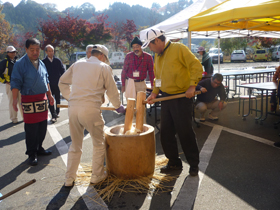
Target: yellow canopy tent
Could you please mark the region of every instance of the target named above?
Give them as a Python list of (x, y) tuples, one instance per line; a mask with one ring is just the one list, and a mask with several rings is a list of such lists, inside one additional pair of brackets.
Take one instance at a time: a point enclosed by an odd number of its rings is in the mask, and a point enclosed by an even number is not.
[(248, 30), (271, 31), (280, 31), (280, 0), (228, 0), (224, 2), (194, 16), (189, 19), (189, 31), (213, 31), (236, 30)]
[[(193, 32), (194, 31), (218, 31), (218, 48), (220, 48), (220, 32), (225, 31), (229, 32), (231, 31), (236, 34), (242, 35), (244, 36), (247, 32), (247, 36), (267, 37), (280, 38), (280, 0), (227, 0), (213, 7), (194, 16), (189, 19), (189, 31)], [(218, 60), (218, 70), (220, 73), (220, 57)]]

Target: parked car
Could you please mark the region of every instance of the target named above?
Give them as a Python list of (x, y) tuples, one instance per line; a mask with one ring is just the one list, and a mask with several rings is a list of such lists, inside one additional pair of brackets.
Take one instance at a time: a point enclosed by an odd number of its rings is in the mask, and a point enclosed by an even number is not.
[(76, 52), (72, 54), (71, 54), (69, 62), (69, 65), (71, 65), (77, 61), (78, 60), (82, 58), (85, 58), (86, 56), (86, 52), (85, 51), (83, 52)]
[(240, 61), (246, 62), (246, 54), (244, 50), (234, 50), (231, 55), (231, 62)]
[(110, 64), (112, 68), (122, 68), (124, 64), (125, 54), (122, 52), (112, 52), (110, 53), (109, 54), (109, 58)]
[(278, 46), (277, 46), (273, 49), (272, 56), (272, 60), (279, 60), (280, 54), (280, 45)]
[(259, 49), (255, 51), (253, 58), (254, 61), (268, 61), (268, 54), (267, 50), (263, 49)]
[(220, 55), (220, 63), (223, 63), (223, 53), (220, 47), (220, 54), (218, 54), (218, 48), (210, 48), (209, 53), (209, 55), (212, 59), (212, 63), (216, 63), (214, 62), (218, 63), (218, 55)]

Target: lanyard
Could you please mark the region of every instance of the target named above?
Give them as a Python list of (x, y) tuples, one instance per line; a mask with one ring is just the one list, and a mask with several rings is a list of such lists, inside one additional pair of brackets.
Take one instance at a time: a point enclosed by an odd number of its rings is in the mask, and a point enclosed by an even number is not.
[(133, 59), (134, 63), (134, 67), (136, 67), (135, 70), (138, 70), (139, 66), (141, 65), (143, 60), (143, 56), (144, 56), (142, 52), (141, 58), (142, 56), (140, 64), (137, 66), (137, 62), (135, 58), (135, 56), (139, 57), (136, 55), (134, 55)]
[(170, 45), (171, 43), (171, 42), (170, 40), (168, 44), (164, 49), (159, 55), (159, 56), (163, 55), (163, 54), (167, 49)]
[(160, 81), (162, 78), (162, 74), (164, 66), (166, 54), (167, 54), (167, 50), (171, 43), (170, 41), (166, 47), (165, 47), (163, 51), (160, 55), (163, 55), (164, 51), (165, 53), (163, 60), (163, 64), (161, 70)]

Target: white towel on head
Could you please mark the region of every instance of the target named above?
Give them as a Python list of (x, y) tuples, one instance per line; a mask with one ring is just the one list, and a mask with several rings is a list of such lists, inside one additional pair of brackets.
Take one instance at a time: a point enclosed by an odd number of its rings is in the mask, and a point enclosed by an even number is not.
[(129, 78), (127, 84), (125, 92), (125, 97), (128, 98), (132, 98), (136, 99), (136, 91), (134, 81), (133, 79)]

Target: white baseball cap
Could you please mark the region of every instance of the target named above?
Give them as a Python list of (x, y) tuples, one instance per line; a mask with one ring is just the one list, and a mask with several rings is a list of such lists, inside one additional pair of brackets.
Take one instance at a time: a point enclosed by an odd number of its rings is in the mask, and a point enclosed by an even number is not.
[(109, 58), (108, 60), (108, 55), (109, 51), (106, 46), (98, 44), (97, 44), (93, 45), (93, 46), (92, 50), (96, 50), (99, 51), (104, 54), (106, 58), (106, 62), (105, 63), (109, 65), (110, 65)]
[(9, 46), (6, 48), (6, 52), (17, 52), (17, 51), (13, 46)]
[(162, 35), (164, 35), (164, 31), (156, 28), (151, 28), (153, 29), (149, 29), (146, 33), (146, 40), (142, 46), (141, 48), (144, 49), (148, 46), (150, 42), (154, 40), (156, 38)]

